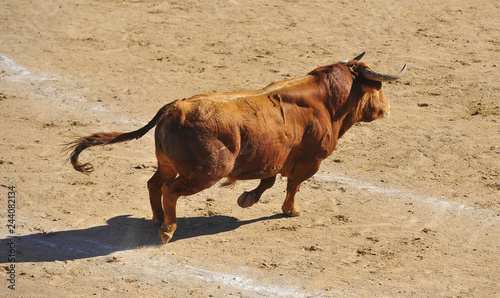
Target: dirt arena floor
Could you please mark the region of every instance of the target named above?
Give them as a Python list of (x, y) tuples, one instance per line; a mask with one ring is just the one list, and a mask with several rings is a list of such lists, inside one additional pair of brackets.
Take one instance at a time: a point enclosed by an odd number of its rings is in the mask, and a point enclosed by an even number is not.
[[(403, 1), (304, 1), (300, 0), (254, 1), (27, 0), (23, 1), (0, 1), (0, 258), (1, 296), (18, 297), (228, 297), (368, 297), (393, 296), (410, 297), (498, 297), (500, 293), (500, 6), (498, 0)], [(171, 243), (162, 246), (150, 209), (146, 183), (156, 169), (153, 132), (136, 141), (85, 151), (80, 159), (94, 163), (95, 172), (87, 176), (73, 170), (60, 146), (80, 135), (102, 131), (132, 131), (145, 125), (163, 104), (200, 93), (261, 88), (274, 81), (301, 76), (319, 66), (351, 58), (365, 51), (363, 61), (379, 72), (394, 73), (408, 62), (406, 76), (382, 87), (392, 107), (390, 118), (354, 126), (340, 141), (336, 150), (322, 165), (318, 173), (303, 184), (296, 201), (303, 215), (291, 219), (283, 216), (280, 208), (285, 196), (286, 178), (279, 179), (258, 204), (244, 210), (235, 203), (241, 192), (255, 188), (257, 181), (240, 182), (233, 188), (215, 187), (178, 201), (179, 227)]]

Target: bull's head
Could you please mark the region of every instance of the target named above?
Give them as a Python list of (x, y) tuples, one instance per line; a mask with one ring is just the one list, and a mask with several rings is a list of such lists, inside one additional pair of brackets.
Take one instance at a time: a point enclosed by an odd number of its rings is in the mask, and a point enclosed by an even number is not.
[(358, 99), (358, 116), (360, 117), (359, 121), (369, 122), (378, 119), (384, 118), (388, 116), (390, 112), (390, 105), (386, 99), (382, 91), (382, 82), (394, 81), (402, 77), (406, 70), (407, 64), (397, 73), (392, 75), (382, 74), (374, 71), (364, 63), (358, 61), (365, 55), (364, 51), (363, 53), (349, 61), (339, 63), (348, 66), (355, 77), (361, 93), (357, 95)]

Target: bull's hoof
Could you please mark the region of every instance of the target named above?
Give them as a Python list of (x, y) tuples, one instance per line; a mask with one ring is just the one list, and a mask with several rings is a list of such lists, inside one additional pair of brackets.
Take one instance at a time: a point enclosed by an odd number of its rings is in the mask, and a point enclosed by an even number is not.
[(289, 209), (282, 208), (283, 211), (287, 216), (292, 217), (296, 217), (301, 215), (300, 212), (298, 208), (294, 206), (293, 208)]
[(259, 199), (254, 191), (249, 191), (251, 192), (245, 192), (241, 195), (239, 197), (237, 201), (238, 205), (243, 208), (246, 208), (251, 206), (255, 204), (258, 200)]
[(170, 227), (164, 228), (163, 224), (159, 230), (159, 235), (163, 243), (166, 244), (172, 239), (173, 235), (175, 230), (174, 230)]
[(166, 232), (161, 229), (160, 228), (159, 233), (160, 237), (163, 243), (163, 244), (167, 244), (172, 238), (173, 237), (173, 233), (170, 233)]

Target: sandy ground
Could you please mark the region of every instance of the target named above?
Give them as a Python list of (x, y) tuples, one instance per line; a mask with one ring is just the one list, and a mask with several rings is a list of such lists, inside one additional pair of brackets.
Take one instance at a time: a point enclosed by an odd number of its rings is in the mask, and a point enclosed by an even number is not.
[[(454, 296), (494, 297), (500, 295), (500, 71), (500, 4), (495, 0), (405, 1), (370, 0), (338, 1), (199, 1), (79, 0), (0, 1), (0, 241), (0, 296), (25, 297), (119, 296), (124, 297), (235, 297)], [(178, 201), (179, 227), (172, 242), (163, 247), (151, 218), (146, 182), (155, 170), (153, 132), (133, 142), (88, 150), (81, 160), (94, 162), (95, 172), (89, 177), (73, 171), (60, 145), (79, 135), (102, 131), (132, 131), (147, 123), (163, 104), (199, 93), (261, 88), (271, 82), (303, 75), (316, 67), (353, 57), (366, 50), (363, 60), (379, 72), (396, 72), (406, 62), (409, 70), (401, 80), (383, 86), (392, 109), (390, 118), (353, 127), (340, 141), (336, 151), (323, 164), (317, 175), (304, 183), (296, 199), (303, 216), (288, 219), (280, 214), (286, 182), (280, 178), (255, 206), (243, 210), (236, 205), (237, 196), (257, 185), (256, 181), (240, 182), (232, 189), (216, 187)], [(14, 269), (15, 290), (8, 289), (11, 265)], [(15, 206), (8, 206), (9, 188), (15, 189)], [(8, 229), (9, 219), (15, 219), (15, 229)]]

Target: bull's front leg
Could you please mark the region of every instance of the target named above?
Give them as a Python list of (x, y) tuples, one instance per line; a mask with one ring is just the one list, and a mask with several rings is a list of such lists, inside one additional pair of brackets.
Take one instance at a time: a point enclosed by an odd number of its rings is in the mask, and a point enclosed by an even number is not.
[(300, 190), (300, 186), (302, 182), (308, 179), (314, 175), (318, 170), (321, 162), (318, 158), (317, 163), (296, 164), (294, 168), (294, 172), (288, 176), (287, 187), (287, 191), (286, 198), (282, 206), (282, 211), (287, 215), (291, 217), (299, 216), (300, 214), (299, 209), (295, 205), (295, 197), (296, 193)]
[(289, 179), (287, 185), (287, 191), (286, 198), (282, 206), (282, 211), (287, 215), (291, 217), (299, 216), (300, 215), (300, 211), (299, 210), (295, 205), (294, 198), (295, 200), (295, 194), (299, 191), (300, 187), (300, 185), (302, 181), (299, 182), (293, 181)]
[(276, 176), (274, 176), (269, 178), (263, 179), (261, 179), (261, 181), (257, 188), (251, 191), (247, 192), (245, 192), (239, 197), (237, 202), (240, 207), (245, 208), (249, 207), (253, 205), (259, 201), (261, 196), (265, 191), (273, 186), (275, 182), (276, 178)]

